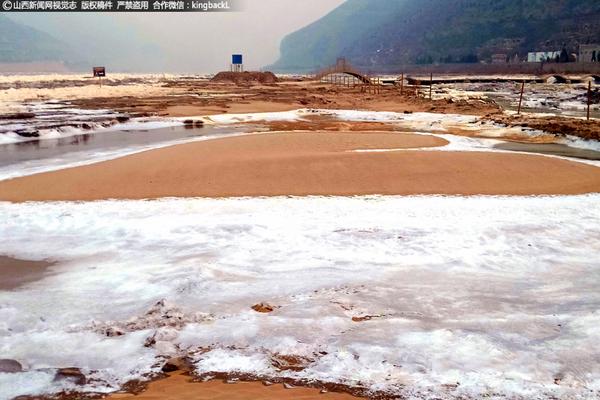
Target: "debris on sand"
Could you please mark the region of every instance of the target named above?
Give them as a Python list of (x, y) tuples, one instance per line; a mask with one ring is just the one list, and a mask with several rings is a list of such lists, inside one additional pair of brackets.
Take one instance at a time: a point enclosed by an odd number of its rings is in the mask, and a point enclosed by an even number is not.
[(261, 313), (269, 313), (274, 311), (275, 307), (266, 303), (258, 303), (260, 304), (256, 304), (251, 307), (254, 311)]
[(72, 367), (70, 368), (62, 368), (57, 371), (55, 376), (54, 381), (68, 381), (76, 385), (85, 385), (87, 382), (86, 376), (82, 373), (80, 369)]
[(297, 372), (301, 371), (305, 369), (315, 361), (306, 357), (291, 355), (277, 354), (271, 357), (271, 365), (280, 371), (293, 371)]
[(559, 116), (514, 115), (498, 114), (494, 114), (489, 117), (491, 121), (509, 127), (519, 127), (542, 131), (556, 135), (561, 136), (569, 135), (578, 137), (588, 140), (600, 140), (600, 127), (596, 120), (588, 121), (582, 119)]
[(271, 72), (248, 72), (250, 71), (242, 72), (232, 72), (224, 71), (216, 74), (211, 80), (213, 82), (219, 82), (230, 83), (243, 84), (254, 83), (269, 84), (278, 82), (278, 78)]

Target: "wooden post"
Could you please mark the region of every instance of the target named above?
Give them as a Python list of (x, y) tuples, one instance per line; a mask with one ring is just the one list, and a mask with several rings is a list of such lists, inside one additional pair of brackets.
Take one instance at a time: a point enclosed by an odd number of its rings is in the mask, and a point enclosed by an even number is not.
[(588, 84), (588, 92), (587, 111), (587, 119), (589, 122), (590, 118), (590, 110), (592, 93), (591, 88), (591, 80)]
[(99, 77), (99, 87), (102, 88), (102, 80), (100, 76)]
[(401, 76), (401, 85), (400, 94), (403, 95), (404, 83), (404, 73), (402, 73)]
[(433, 75), (434, 74), (430, 73), (430, 83), (429, 98), (431, 102), (432, 100), (432, 88), (433, 82), (432, 84), (433, 79)]
[(522, 83), (520, 94), (520, 96), (518, 108), (518, 113), (520, 116), (521, 111), (522, 101), (524, 92), (525, 82), (524, 80)]

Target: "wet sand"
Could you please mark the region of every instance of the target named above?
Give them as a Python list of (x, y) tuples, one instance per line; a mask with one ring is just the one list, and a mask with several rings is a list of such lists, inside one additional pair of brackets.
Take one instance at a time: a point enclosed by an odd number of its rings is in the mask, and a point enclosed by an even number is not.
[(299, 104), (287, 103), (280, 103), (265, 101), (241, 101), (228, 104), (224, 104), (220, 106), (213, 106), (175, 105), (167, 107), (162, 113), (166, 116), (173, 117), (201, 116), (224, 114), (236, 114), (255, 113), (272, 112), (293, 111), (299, 108)]
[(47, 272), (47, 268), (53, 264), (47, 261), (37, 261), (21, 260), (5, 256), (0, 256), (0, 290), (8, 291), (17, 289), (26, 284), (42, 279)]
[(355, 400), (359, 398), (347, 394), (339, 393), (322, 393), (317, 389), (295, 387), (291, 389), (286, 389), (280, 384), (266, 386), (260, 382), (241, 382), (233, 384), (228, 384), (221, 381), (213, 381), (198, 383), (192, 383), (190, 377), (179, 373), (164, 379), (153, 382), (149, 385), (148, 390), (138, 395), (126, 394), (116, 394), (109, 397), (109, 399), (154, 400), (281, 400), (289, 399), (304, 400)]
[(440, 146), (446, 144), (444, 140), (433, 136), (379, 132), (360, 133), (354, 132), (289, 132), (248, 135), (174, 146), (150, 151), (96, 164), (35, 175), (0, 182), (0, 200), (20, 201), (127, 199), (140, 199), (170, 197), (215, 197), (303, 195), (363, 195), (372, 194), (395, 195), (443, 194), (450, 195), (477, 195), (578, 194), (600, 192), (600, 168), (570, 161), (534, 155), (484, 152), (398, 151), (356, 152), (352, 150), (403, 149)]

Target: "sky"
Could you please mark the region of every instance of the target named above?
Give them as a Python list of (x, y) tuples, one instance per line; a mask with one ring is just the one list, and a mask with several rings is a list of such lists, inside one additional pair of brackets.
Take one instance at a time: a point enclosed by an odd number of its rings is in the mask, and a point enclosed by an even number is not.
[(261, 69), (278, 60), (281, 40), (287, 35), (317, 20), (341, 4), (346, 0), (235, 0), (242, 6), (240, 11), (221, 13), (25, 13), (6, 14), (12, 19), (47, 33), (70, 49), (87, 63), (111, 66), (124, 72), (148, 72), (152, 71), (194, 73), (211, 73), (228, 69), (232, 54), (243, 53), (246, 71)]
[(244, 0), (243, 11), (227, 13), (202, 13), (157, 15), (150, 14), (123, 15), (119, 18), (127, 18), (160, 44), (167, 56), (167, 69), (174, 67), (184, 70), (205, 69), (207, 73), (229, 68), (231, 53), (243, 53), (247, 69), (257, 69), (275, 62), (279, 55), (279, 45), (284, 36), (320, 18), (341, 4), (345, 0)]

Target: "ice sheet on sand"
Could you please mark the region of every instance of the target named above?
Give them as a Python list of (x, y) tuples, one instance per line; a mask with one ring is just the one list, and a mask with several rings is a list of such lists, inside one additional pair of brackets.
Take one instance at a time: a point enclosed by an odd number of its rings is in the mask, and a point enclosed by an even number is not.
[(16, 103), (32, 100), (44, 100), (59, 99), (64, 100), (131, 96), (136, 97), (169, 95), (178, 92), (173, 88), (165, 87), (165, 84), (172, 80), (179, 80), (184, 77), (169, 75), (133, 74), (111, 74), (103, 79), (104, 85), (100, 87), (97, 80), (88, 76), (72, 74), (65, 75), (55, 74), (53, 75), (14, 75), (6, 76), (0, 75), (0, 113), (9, 111)]
[(123, 123), (117, 123), (106, 126), (107, 120), (97, 122), (91, 121), (84, 121), (88, 128), (79, 128), (67, 125), (69, 121), (65, 121), (65, 125), (56, 128), (40, 129), (35, 129), (38, 135), (34, 137), (27, 137), (17, 134), (15, 131), (27, 128), (29, 126), (23, 123), (11, 125), (6, 124), (0, 127), (0, 144), (8, 144), (35, 141), (70, 137), (80, 135), (129, 130), (148, 130), (165, 128), (178, 126), (182, 126), (183, 122), (175, 119), (155, 118), (145, 118), (135, 118)]
[(223, 114), (200, 117), (191, 117), (179, 118), (180, 122), (188, 119), (201, 119), (207, 123), (224, 124), (231, 124), (255, 122), (278, 121), (293, 121), (302, 118), (303, 113), (301, 109), (296, 111), (278, 112), (255, 113), (235, 114)]
[[(590, 400), (600, 396), (600, 313), (600, 195), (564, 197), (411, 197), (191, 199), (150, 201), (108, 201), (85, 203), (0, 203), (0, 253), (31, 260), (48, 259), (59, 261), (48, 277), (13, 292), (0, 292), (0, 355), (21, 361), (27, 372), (0, 377), (0, 399), (22, 394), (25, 380), (30, 394), (49, 393), (62, 389), (47, 376), (57, 367), (78, 367), (93, 378), (93, 385), (78, 390), (106, 391), (160, 367), (160, 356), (189, 355), (198, 372), (252, 373), (336, 382), (404, 395), (407, 399), (550, 398)], [(259, 314), (250, 308), (261, 301), (277, 306), (271, 314)], [(283, 355), (294, 356), (295, 370), (283, 368), (276, 360)]]

